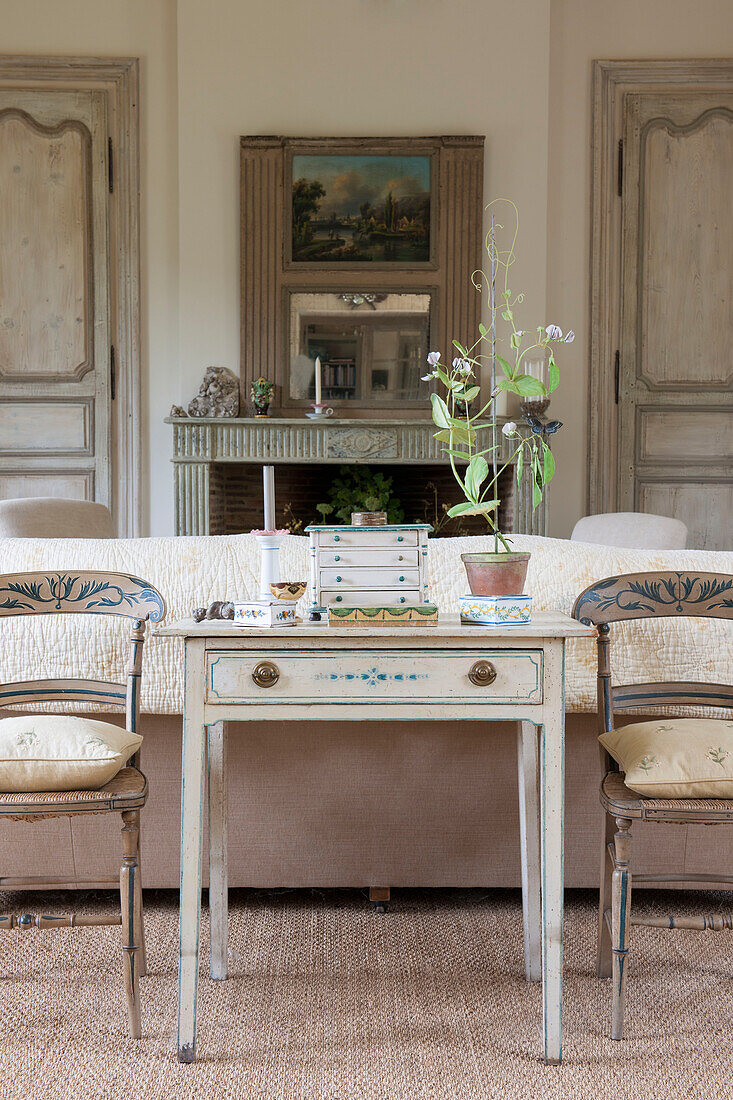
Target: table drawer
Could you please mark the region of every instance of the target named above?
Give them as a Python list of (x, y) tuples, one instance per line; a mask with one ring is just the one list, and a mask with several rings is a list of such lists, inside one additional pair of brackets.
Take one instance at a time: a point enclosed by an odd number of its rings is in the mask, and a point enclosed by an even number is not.
[(418, 543), (418, 532), (406, 530), (402, 532), (380, 531), (378, 528), (346, 529), (343, 533), (329, 532), (320, 532), (318, 536), (320, 549), (334, 547), (366, 549), (368, 547), (416, 547)]
[(375, 547), (367, 549), (352, 549), (336, 548), (332, 550), (321, 550), (319, 556), (320, 565), (339, 569), (355, 567), (359, 568), (380, 569), (389, 567), (398, 568), (418, 568), (418, 549), (379, 548)]
[(349, 591), (357, 589), (399, 590), (409, 588), (417, 588), (419, 584), (419, 572), (417, 568), (413, 569), (394, 567), (383, 569), (358, 569), (342, 570), (339, 567), (320, 569), (320, 585), (321, 589), (345, 590)]
[(425, 602), (419, 589), (415, 588), (405, 589), (401, 585), (399, 589), (392, 589), (384, 588), (369, 590), (341, 588), (337, 590), (321, 589), (319, 598), (321, 607), (327, 607), (333, 604), (343, 604), (348, 606), (372, 607), (377, 606), (392, 605), (396, 606), (403, 603), (416, 604)]
[(411, 705), (429, 704), (461, 706), (483, 704), (542, 703), (542, 650), (432, 650), (354, 651), (314, 650), (304, 653), (265, 647), (256, 651), (229, 650), (207, 652), (206, 701), (210, 703), (305, 705), (311, 704), (334, 705), (368, 702)]

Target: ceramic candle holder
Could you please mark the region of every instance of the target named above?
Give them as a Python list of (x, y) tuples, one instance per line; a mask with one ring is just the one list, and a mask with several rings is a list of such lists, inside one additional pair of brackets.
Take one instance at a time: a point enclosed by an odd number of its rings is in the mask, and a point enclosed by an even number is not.
[(465, 624), (500, 626), (522, 625), (531, 622), (531, 611), (532, 597), (525, 594), (506, 596), (481, 596), (467, 594), (459, 597), (461, 622)]
[(272, 598), (270, 585), (280, 582), (279, 563), (279, 549), (286, 535), (274, 532), (270, 533), (255, 532), (255, 536), (261, 549), (261, 563), (259, 592), (257, 598), (269, 602)]
[(313, 404), (312, 407), (314, 411), (312, 412), (306, 412), (306, 417), (310, 419), (323, 419), (334, 416), (334, 409), (323, 404)]

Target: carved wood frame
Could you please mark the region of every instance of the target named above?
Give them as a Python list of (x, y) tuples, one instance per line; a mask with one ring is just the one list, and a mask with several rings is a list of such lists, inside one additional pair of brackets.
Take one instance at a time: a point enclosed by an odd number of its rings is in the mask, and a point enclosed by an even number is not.
[(733, 59), (699, 59), (694, 60), (650, 60), (628, 61), (597, 60), (593, 62), (592, 98), (593, 102), (591, 145), (592, 156), (589, 306), (590, 315), (589, 338), (589, 453), (587, 498), (589, 514), (615, 511), (617, 506), (617, 417), (614, 378), (614, 355), (620, 344), (621, 233), (621, 199), (618, 193), (618, 143), (623, 135), (623, 99), (626, 94), (706, 87), (733, 90)]
[[(288, 291), (388, 291), (432, 294), (431, 338), (449, 359), (453, 338), (473, 344), (480, 319), (481, 299), (470, 278), (481, 265), (483, 202), (483, 136), (392, 138), (306, 138), (245, 136), (240, 138), (241, 176), (241, 378), (243, 402), (248, 402), (250, 381), (264, 374), (276, 383), (274, 409), (292, 408), (303, 403), (290, 401), (285, 392), (287, 318), (284, 314)], [(286, 247), (290, 221), (288, 185), (293, 154), (301, 153), (378, 153), (391, 151), (411, 155), (431, 155), (431, 262), (399, 264), (313, 264), (291, 261)], [(406, 418), (425, 417), (425, 409), (407, 410), (397, 402), (349, 408), (350, 418), (368, 417), (397, 407)]]
[(140, 264), (139, 198), (140, 190), (139, 147), (139, 62), (137, 58), (122, 57), (112, 58), (16, 55), (0, 55), (0, 85), (6, 88), (61, 89), (73, 90), (81, 87), (105, 93), (108, 112), (108, 131), (114, 150), (114, 191), (110, 196), (110, 332), (116, 351), (115, 439), (118, 479), (115, 517), (118, 533), (122, 538), (140, 535), (142, 520), (142, 477)]

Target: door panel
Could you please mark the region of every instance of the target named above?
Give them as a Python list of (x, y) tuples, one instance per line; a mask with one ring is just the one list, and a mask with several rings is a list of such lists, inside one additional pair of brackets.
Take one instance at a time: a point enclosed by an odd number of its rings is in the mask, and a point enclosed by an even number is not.
[(709, 550), (729, 550), (731, 545), (730, 532), (733, 513), (733, 479), (724, 480), (717, 481), (691, 480), (684, 483), (669, 481), (646, 482), (640, 478), (638, 490), (639, 510), (654, 513), (682, 518), (689, 528), (688, 545), (692, 547), (703, 547)]
[(624, 95), (621, 324), (620, 357), (618, 506), (625, 510), (657, 511), (683, 520), (690, 529), (689, 546), (708, 549), (730, 549), (732, 528), (730, 462), (733, 451), (733, 214), (730, 185), (733, 174), (733, 93), (692, 91)]
[(4, 495), (63, 495), (98, 500), (111, 507), (109, 366), (110, 342), (107, 147), (106, 101), (103, 93), (0, 88), (0, 391), (0, 493)]

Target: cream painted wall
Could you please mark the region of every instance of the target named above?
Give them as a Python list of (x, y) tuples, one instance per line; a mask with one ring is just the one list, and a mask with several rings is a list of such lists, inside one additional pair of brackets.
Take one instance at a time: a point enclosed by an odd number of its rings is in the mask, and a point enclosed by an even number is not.
[(172, 532), (173, 505), (170, 431), (162, 422), (172, 402), (188, 402), (209, 363), (239, 368), (238, 136), (244, 132), (319, 135), (480, 133), (487, 136), (485, 196), (509, 195), (519, 203), (522, 221), (514, 288), (525, 290), (527, 325), (546, 319), (574, 329), (579, 339), (560, 353), (563, 376), (551, 410), (567, 425), (557, 438), (558, 473), (551, 499), (551, 533), (563, 537), (585, 508), (587, 391), (587, 288), (591, 58), (598, 57), (724, 56), (733, 54), (733, 4), (728, 0), (700, 0), (692, 7), (680, 0), (514, 0), (314, 0), (275, 0), (267, 5), (250, 0), (37, 0), (4, 0), (2, 51), (19, 53), (140, 56), (142, 71), (142, 131), (143, 391), (149, 483), (143, 487), (150, 534)]
[(178, 230), (177, 167), (177, 88), (175, 0), (4, 0), (2, 7), (2, 52), (7, 53), (82, 56), (133, 56), (141, 59), (141, 159), (142, 371), (143, 456), (151, 475), (143, 488), (144, 530), (149, 526), (159, 533), (172, 533), (172, 479), (169, 468), (169, 444), (160, 421), (170, 407), (172, 391), (178, 390)]
[(242, 134), (334, 135), (405, 135), (466, 133), (487, 135), (485, 196), (511, 195), (522, 213), (521, 259), (512, 285), (524, 289), (533, 317), (544, 318), (545, 308), (549, 0), (516, 0), (511, 4), (480, 0), (311, 0), (306, 6), (293, 0), (264, 4), (235, 0), (178, 0), (179, 91), (181, 391), (170, 398), (189, 400), (207, 364), (239, 367), (238, 137)]
[(553, 536), (566, 537), (586, 508), (587, 449), (595, 444), (587, 438), (589, 294), (591, 81), (592, 59), (733, 57), (733, 3), (729, 0), (697, 0), (694, 5), (682, 0), (552, 0), (550, 43), (550, 139), (548, 209), (548, 311), (563, 328), (574, 328), (579, 338), (562, 351), (563, 377), (552, 408), (565, 425), (554, 446), (558, 467), (558, 482), (551, 496), (551, 524)]

